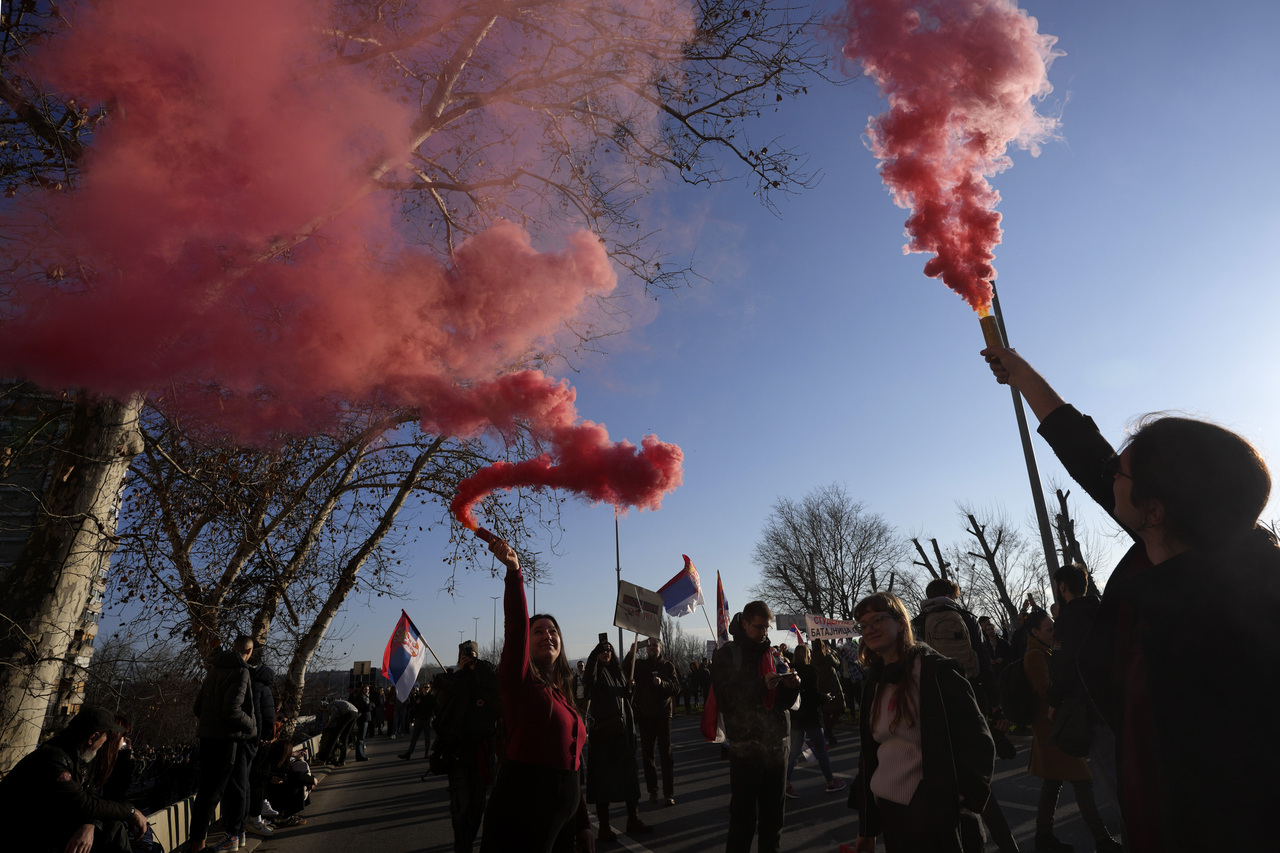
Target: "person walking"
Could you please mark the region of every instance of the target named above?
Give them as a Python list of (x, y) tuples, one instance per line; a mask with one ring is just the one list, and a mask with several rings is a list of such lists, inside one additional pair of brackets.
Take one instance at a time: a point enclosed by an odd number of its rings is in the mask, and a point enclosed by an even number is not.
[(431, 722), (435, 712), (436, 700), (430, 682), (415, 687), (410, 699), (409, 714), (412, 721), (412, 732), (409, 745), (406, 751), (398, 756), (401, 760), (410, 760), (420, 737), (425, 735), (424, 757), (429, 757), (431, 750)]
[(651, 828), (642, 822), (638, 813), (640, 791), (637, 778), (635, 716), (630, 696), (631, 690), (611, 644), (606, 640), (597, 645), (588, 659), (586, 681), (589, 696), (586, 802), (595, 806), (599, 826), (597, 840), (604, 842), (616, 840), (616, 835), (609, 823), (609, 809), (612, 802), (625, 802), (627, 815), (626, 833), (633, 836), (652, 832)]
[(448, 777), (449, 803), (455, 853), (471, 853), (484, 817), (488, 796), (497, 771), (502, 704), (497, 677), (492, 666), (478, 657), (478, 645), (471, 640), (459, 644), (456, 670), (438, 675), (432, 691), (436, 707), (434, 723), (435, 743), (430, 753), (433, 767), (445, 766)]
[(834, 777), (831, 767), (821, 717), (821, 706), (832, 697), (819, 689), (819, 673), (811, 662), (811, 654), (808, 645), (801, 644), (796, 647), (793, 657), (795, 670), (801, 681), (799, 708), (790, 711), (791, 741), (786, 780), (786, 796), (794, 799), (799, 797), (793, 786), (792, 780), (795, 766), (803, 750), (806, 739), (811, 743), (813, 752), (826, 781), (826, 792), (843, 791), (847, 783)]
[(1035, 853), (1072, 853), (1073, 846), (1057, 839), (1053, 831), (1057, 802), (1064, 781), (1070, 781), (1081, 816), (1096, 842), (1098, 853), (1119, 853), (1123, 848), (1109, 833), (1099, 813), (1093, 792), (1091, 773), (1084, 759), (1068, 755), (1050, 741), (1049, 695), (1052, 688), (1050, 675), (1054, 641), (1054, 622), (1048, 613), (1038, 609), (1030, 614), (1026, 623), (1029, 634), (1023, 664), (1027, 679), (1039, 700), (1033, 727), (1033, 741), (1027, 773), (1043, 781), (1037, 811), (1035, 841)]

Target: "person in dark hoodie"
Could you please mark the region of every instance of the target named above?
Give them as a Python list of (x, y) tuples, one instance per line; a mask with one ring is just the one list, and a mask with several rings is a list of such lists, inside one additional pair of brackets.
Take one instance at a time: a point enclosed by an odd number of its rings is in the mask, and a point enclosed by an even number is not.
[(268, 838), (273, 834), (262, 815), (266, 786), (271, 775), (270, 745), (273, 739), (275, 726), (275, 698), (271, 688), (275, 678), (274, 671), (264, 663), (252, 669), (251, 684), (254, 701), (255, 717), (259, 730), (254, 759), (251, 763), (246, 831)]
[[(226, 795), (223, 811), (225, 815), (243, 815), (248, 794), (246, 775), (243, 781), (234, 774), (238, 756), (258, 737), (248, 661), (254, 651), (254, 639), (245, 635), (238, 635), (231, 648), (215, 652), (209, 662), (207, 674), (193, 709), (198, 718), (197, 735), (200, 741), (199, 778), (189, 837), (191, 851), (203, 850), (215, 809)], [(239, 850), (241, 837), (239, 825), (227, 822), (227, 838), (216, 850)]]
[(758, 832), (758, 853), (776, 853), (780, 847), (785, 804), (786, 769), (790, 743), (789, 709), (799, 697), (801, 682), (797, 673), (776, 673), (768, 632), (774, 616), (764, 601), (749, 602), (730, 624), (731, 641), (715, 652), (712, 667), (712, 687), (721, 713), (728, 742), (731, 799), (726, 853), (747, 853)]
[[(1001, 347), (982, 350), (998, 382), (1018, 389), (1040, 421), (1039, 431), (1072, 476), (1136, 541), (1110, 575), (1097, 614), (1079, 652), (1078, 668), (1087, 691), (1116, 737), (1117, 779), (1128, 848), (1134, 852), (1275, 849), (1274, 784), (1268, 784), (1280, 762), (1280, 738), (1275, 737), (1274, 717), (1280, 673), (1280, 634), (1274, 627), (1280, 608), (1280, 546), (1258, 520), (1268, 501), (1271, 483), (1267, 466), (1253, 446), (1241, 436), (1212, 423), (1181, 417), (1147, 416), (1117, 454), (1092, 421), (1068, 403), (1016, 352)], [(1195, 689), (1188, 689), (1188, 673), (1194, 673)]]
[(883, 833), (886, 853), (929, 851), (933, 853), (961, 853), (962, 838), (982, 837), (977, 818), (989, 799), (995, 752), (986, 719), (959, 664), (916, 641), (905, 606), (894, 594), (881, 591), (863, 599), (855, 606), (856, 629), (861, 634), (860, 659), (865, 668), (860, 724), (861, 746), (859, 770), (850, 795), (850, 806), (859, 810), (859, 834), (853, 849), (867, 853), (875, 850), (876, 838)]
[(96, 706), (83, 706), (63, 731), (23, 758), (0, 782), (0, 825), (5, 826), (4, 849), (29, 853), (86, 853), (93, 851), (129, 851), (128, 838), (110, 833), (124, 822), (135, 836), (147, 831), (146, 817), (124, 800), (98, 796), (93, 789), (95, 760), (109, 738), (119, 739), (123, 730), (111, 712)]

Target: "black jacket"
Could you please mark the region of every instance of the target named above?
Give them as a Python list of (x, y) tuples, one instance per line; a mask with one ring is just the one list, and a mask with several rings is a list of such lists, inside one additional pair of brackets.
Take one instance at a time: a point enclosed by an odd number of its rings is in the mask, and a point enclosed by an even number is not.
[(1072, 700), (1087, 700), (1087, 693), (1077, 667), (1078, 658), (1101, 604), (1099, 599), (1087, 596), (1081, 596), (1061, 605), (1054, 627), (1054, 636), (1057, 649), (1050, 658), (1050, 669), (1051, 683), (1047, 696), (1049, 705), (1056, 708)]
[[(981, 812), (989, 797), (995, 755), (993, 743), (983, 710), (979, 708), (972, 689), (959, 664), (938, 654), (925, 644), (919, 644), (915, 652), (921, 659), (919, 720), (924, 779), (919, 790), (921, 813), (939, 821), (942, 828), (958, 827), (961, 806), (975, 813)], [(875, 836), (881, 833), (880, 816), (869, 784), (878, 764), (878, 744), (872, 735), (871, 722), (876, 692), (884, 672), (883, 666), (873, 666), (864, 676), (860, 727), (861, 755), (858, 774), (849, 796), (849, 805), (860, 812), (860, 835)]]
[(733, 640), (715, 652), (712, 667), (712, 686), (718, 707), (724, 718), (725, 731), (731, 752), (740, 756), (781, 751), (784, 756), (789, 748), (790, 728), (787, 711), (799, 695), (799, 687), (780, 685), (776, 690), (771, 708), (765, 708), (764, 701), (769, 692), (765, 685), (765, 678), (758, 672), (762, 655), (772, 653), (767, 638), (762, 643), (753, 643), (742, 630), (736, 617), (729, 629)]
[(255, 718), (258, 730), (258, 738), (265, 741), (273, 739), (275, 722), (275, 699), (271, 689), (275, 676), (274, 671), (268, 666), (264, 664), (253, 669), (251, 677), (251, 687), (253, 695)]
[[(1274, 713), (1280, 702), (1280, 633), (1275, 626), (1280, 613), (1280, 551), (1265, 531), (1255, 529), (1212, 549), (1191, 549), (1153, 567), (1139, 541), (1113, 570), (1078, 660), (1080, 676), (1093, 701), (1115, 733), (1121, 800), (1133, 851), (1274, 850), (1275, 768), (1280, 767), (1280, 739), (1275, 736)], [(1072, 476), (1110, 513), (1115, 498), (1105, 464), (1113, 452), (1091, 419), (1064, 405), (1046, 417), (1039, 429)]]
[(72, 834), (82, 825), (92, 822), (99, 830), (106, 822), (129, 820), (133, 807), (125, 801), (114, 801), (97, 796), (90, 786), (93, 764), (79, 760), (75, 738), (65, 734), (53, 738), (21, 760), (0, 782), (0, 825), (5, 827), (5, 849), (33, 853), (62, 852)]
[(224, 738), (236, 740), (254, 740), (259, 732), (254, 717), (254, 703), (250, 683), (250, 669), (240, 655), (231, 650), (221, 650), (212, 656), (206, 677), (194, 704), (194, 713), (199, 719), (196, 736), (203, 738)]
[[(636, 660), (634, 674), (634, 703), (636, 715), (646, 717), (671, 717), (675, 708), (673, 698), (681, 692), (680, 682), (675, 665), (670, 659), (662, 658), (655, 660), (646, 658)], [(622, 664), (623, 673), (630, 673), (632, 653), (628, 653)], [(661, 681), (661, 686), (653, 686), (652, 679), (656, 673)]]

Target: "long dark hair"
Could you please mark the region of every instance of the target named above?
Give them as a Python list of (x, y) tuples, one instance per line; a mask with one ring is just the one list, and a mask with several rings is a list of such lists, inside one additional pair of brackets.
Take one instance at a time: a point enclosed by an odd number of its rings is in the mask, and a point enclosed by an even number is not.
[[(587, 660), (586, 671), (586, 679), (588, 684), (594, 684), (598, 669), (603, 666), (605, 670), (613, 675), (620, 684), (625, 684), (620, 662), (616, 651), (611, 643), (606, 640), (599, 643), (592, 651), (590, 656)], [(600, 664), (598, 655), (607, 650), (613, 653), (609, 664)]]
[[(559, 691), (572, 705), (572, 673), (565, 650), (564, 636), (556, 619), (549, 614), (535, 614), (529, 618), (530, 631), (537, 621), (544, 619), (549, 620), (555, 628), (560, 640), (558, 655), (546, 670), (530, 656), (530, 671), (535, 679), (550, 688)], [(532, 651), (532, 643), (529, 650)]]

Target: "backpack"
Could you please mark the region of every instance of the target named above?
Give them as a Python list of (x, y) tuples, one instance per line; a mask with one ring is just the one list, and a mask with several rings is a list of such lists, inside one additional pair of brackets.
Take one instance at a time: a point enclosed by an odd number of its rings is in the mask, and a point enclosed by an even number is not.
[(940, 654), (955, 661), (960, 664), (967, 679), (974, 680), (979, 674), (979, 663), (976, 651), (973, 647), (968, 629), (960, 612), (946, 606), (920, 615), (913, 620), (913, 629), (919, 633), (922, 640)]
[(1012, 723), (1022, 726), (1028, 726), (1033, 724), (1038, 704), (1038, 698), (1032, 688), (1026, 675), (1022, 656), (1004, 666), (999, 675), (999, 700), (1005, 717)]

